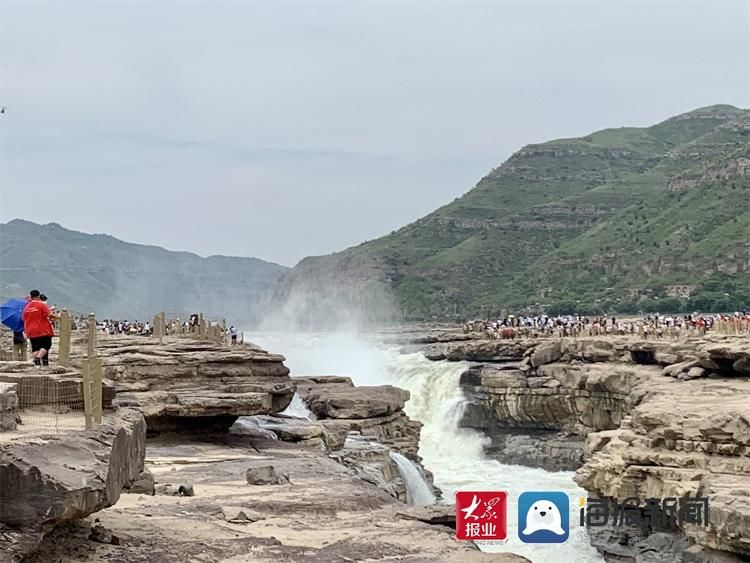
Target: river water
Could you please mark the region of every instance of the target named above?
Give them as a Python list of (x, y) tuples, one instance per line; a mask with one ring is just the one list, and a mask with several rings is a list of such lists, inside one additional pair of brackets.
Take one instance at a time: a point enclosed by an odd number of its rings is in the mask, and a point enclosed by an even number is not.
[[(373, 385), (390, 384), (409, 390), (411, 397), (405, 409), (409, 416), (423, 423), (419, 453), (422, 457), (424, 466), (434, 474), (435, 483), (442, 491), (446, 502), (451, 502), (457, 490), (504, 490), (509, 492), (508, 520), (509, 540), (504, 546), (484, 546), (482, 550), (497, 552), (506, 551), (522, 555), (537, 563), (572, 561), (587, 563), (604, 561), (589, 543), (585, 529), (578, 527), (578, 501), (586, 493), (573, 482), (571, 472), (554, 472), (514, 465), (508, 465), (483, 457), (484, 438), (480, 433), (459, 427), (463, 397), (459, 384), (459, 376), (470, 364), (458, 362), (435, 362), (428, 360), (420, 353), (402, 354), (397, 346), (383, 344), (376, 338), (354, 334), (320, 333), (310, 334), (246, 333), (245, 338), (269, 351), (284, 354), (287, 359), (286, 363), (294, 376), (315, 375), (349, 375), (356, 385)], [(523, 491), (563, 491), (571, 498), (570, 537), (564, 544), (524, 544), (518, 538), (516, 524), (517, 497)]]

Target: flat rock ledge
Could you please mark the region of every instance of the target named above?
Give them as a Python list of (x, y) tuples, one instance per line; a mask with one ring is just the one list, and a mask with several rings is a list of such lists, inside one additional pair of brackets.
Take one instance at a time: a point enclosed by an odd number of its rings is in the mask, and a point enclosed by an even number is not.
[(114, 413), (107, 414), (102, 425), (91, 430), (59, 435), (45, 435), (4, 440), (0, 434), (0, 561), (18, 561), (36, 548), (45, 535), (61, 523), (85, 517), (115, 504), (124, 486), (136, 478), (143, 469), (145, 453), (146, 425), (141, 413), (128, 409), (121, 409)]
[[(253, 345), (232, 346), (182, 337), (166, 337), (161, 345), (155, 337), (100, 336), (98, 338), (98, 348), (103, 364), (104, 376), (113, 382), (118, 392), (115, 405), (139, 408), (145, 416), (149, 433), (186, 430), (191, 431), (226, 431), (239, 416), (272, 414), (285, 410), (294, 395), (294, 387), (282, 355), (267, 352)], [(79, 342), (73, 349), (73, 364), (77, 365), (83, 357), (84, 349)]]

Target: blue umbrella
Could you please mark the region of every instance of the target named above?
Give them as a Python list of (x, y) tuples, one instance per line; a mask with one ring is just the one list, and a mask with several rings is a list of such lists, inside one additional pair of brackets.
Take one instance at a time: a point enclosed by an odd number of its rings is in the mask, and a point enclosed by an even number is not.
[(23, 310), (29, 301), (13, 298), (0, 305), (0, 322), (8, 327), (15, 332), (24, 331), (24, 324), (22, 316)]

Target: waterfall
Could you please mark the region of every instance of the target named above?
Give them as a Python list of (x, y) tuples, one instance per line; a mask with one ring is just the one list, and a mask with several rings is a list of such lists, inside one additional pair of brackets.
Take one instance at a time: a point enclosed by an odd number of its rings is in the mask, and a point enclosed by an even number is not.
[[(509, 537), (517, 538), (516, 522), (517, 498), (522, 491), (563, 491), (571, 498), (571, 538), (562, 545), (526, 544), (511, 540), (506, 545), (482, 546), (483, 551), (515, 553), (526, 557), (535, 563), (558, 563), (563, 560), (584, 563), (600, 563), (604, 560), (590, 544), (587, 530), (578, 526), (578, 499), (588, 495), (573, 482), (571, 472), (549, 472), (542, 469), (507, 465), (484, 456), (484, 447), (490, 441), (481, 432), (459, 426), (466, 401), (459, 384), (461, 373), (471, 365), (467, 362), (430, 361), (421, 353), (401, 353), (399, 346), (382, 344), (377, 337), (339, 333), (335, 334), (271, 334), (253, 335), (250, 340), (271, 351), (283, 352), (294, 374), (323, 374), (350, 375), (356, 385), (375, 385), (390, 384), (410, 391), (410, 398), (405, 407), (408, 416), (423, 423), (419, 452), (423, 466), (432, 472), (436, 484), (443, 492), (443, 502), (451, 504), (456, 490), (503, 490), (509, 492), (507, 512)], [(419, 504), (418, 497), (410, 489), (410, 482), (424, 484), (424, 479), (407, 458), (400, 463), (394, 456), (394, 460), (407, 486), (407, 495)]]
[(398, 452), (390, 451), (390, 458), (396, 463), (399, 473), (406, 486), (407, 492), (407, 502), (411, 505), (429, 505), (434, 504), (436, 499), (429, 486), (416, 464)]
[(309, 409), (307, 405), (296, 392), (295, 392), (291, 402), (281, 414), (296, 418), (300, 418), (308, 420), (315, 420), (316, 418), (314, 414)]

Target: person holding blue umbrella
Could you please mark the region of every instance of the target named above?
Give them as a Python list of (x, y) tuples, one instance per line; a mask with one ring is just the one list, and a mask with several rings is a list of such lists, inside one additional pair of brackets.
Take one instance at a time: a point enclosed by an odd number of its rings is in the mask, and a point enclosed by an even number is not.
[(14, 332), (22, 332), (24, 329), (24, 325), (22, 316), (24, 308), (29, 303), (28, 299), (23, 299), (13, 298), (0, 305), (0, 321)]
[(25, 348), (26, 338), (24, 334), (24, 326), (22, 316), (23, 310), (28, 302), (28, 299), (21, 299), (13, 298), (0, 305), (0, 322), (8, 326), (13, 332), (14, 359), (25, 359)]
[(24, 330), (31, 343), (32, 355), (35, 365), (41, 365), (45, 366), (49, 365), (48, 355), (51, 348), (54, 331), (51, 321), (60, 317), (55, 314), (40, 297), (41, 293), (37, 290), (32, 290), (30, 293), (31, 300), (28, 302), (23, 310), (23, 315)]

